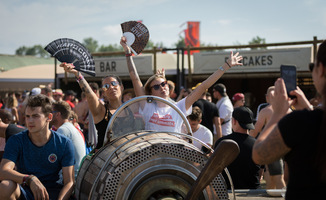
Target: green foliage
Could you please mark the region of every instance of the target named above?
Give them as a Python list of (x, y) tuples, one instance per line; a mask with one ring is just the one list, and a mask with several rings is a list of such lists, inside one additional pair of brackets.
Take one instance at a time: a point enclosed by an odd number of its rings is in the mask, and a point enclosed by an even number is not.
[(185, 48), (186, 47), (185, 44), (184, 37), (180, 36), (179, 35), (179, 40), (174, 44), (176, 48)]
[[(99, 46), (97, 41), (90, 37), (89, 38), (85, 38), (83, 41), (83, 45), (91, 52), (89, 53), (100, 52), (106, 52), (123, 51), (123, 49), (120, 44), (111, 44), (106, 46), (104, 45)], [(16, 55), (29, 55), (41, 57), (49, 57), (50, 55), (44, 50), (43, 46), (39, 45), (35, 45), (31, 47), (22, 46), (20, 47), (16, 50)], [(153, 47), (164, 48), (164, 44), (162, 42), (154, 44), (154, 42), (150, 40), (149, 40), (145, 48), (146, 49), (152, 49)], [(265, 44), (265, 39), (258, 36), (255, 36), (250, 42), (249, 40), (249, 44)], [(175, 48), (186, 48), (185, 44), (184, 37), (180, 36), (179, 37), (178, 41), (174, 44)], [(201, 47), (218, 46), (217, 44), (213, 44), (209, 43), (210, 44), (201, 43)], [(254, 49), (266, 49), (266, 47), (262, 47), (260, 48), (251, 48)], [(236, 45), (241, 45), (238, 41), (237, 44), (233, 44)]]
[[(250, 40), (248, 44), (250, 45), (257, 44), (266, 44), (265, 39), (266, 38), (260, 38), (259, 36), (255, 36), (257, 37), (252, 38), (251, 42)], [(266, 49), (266, 47), (261, 47), (259, 48), (250, 48), (253, 49)]]
[(16, 51), (16, 55), (20, 55), (21, 56), (25, 55), (26, 51), (27, 51), (27, 47), (26, 46), (23, 46), (19, 47)]
[(23, 46), (18, 48), (16, 51), (16, 55), (20, 55), (23, 56), (28, 55), (32, 56), (45, 57), (49, 57), (49, 55), (45, 49), (44, 51), (44, 48), (40, 45), (35, 45), (31, 47), (29, 47)]
[(92, 53), (96, 52), (97, 49), (99, 45), (98, 46), (98, 41), (94, 40), (93, 38), (89, 37), (90, 38), (85, 38), (82, 44), (88, 49), (90, 53)]
[(111, 44), (107, 46), (101, 45), (100, 48), (96, 51), (99, 52), (110, 52), (119, 51), (123, 51), (123, 49), (121, 45), (116, 45), (118, 44), (111, 45)]

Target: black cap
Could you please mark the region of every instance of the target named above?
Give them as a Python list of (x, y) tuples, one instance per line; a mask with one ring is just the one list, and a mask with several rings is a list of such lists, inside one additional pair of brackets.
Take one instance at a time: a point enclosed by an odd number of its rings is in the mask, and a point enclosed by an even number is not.
[(236, 120), (237, 120), (241, 127), (245, 129), (255, 129), (253, 122), (253, 113), (248, 107), (243, 106), (235, 108), (232, 114), (232, 117)]
[(67, 90), (65, 93), (66, 96), (72, 95), (75, 96), (78, 94), (72, 90)]
[(226, 94), (226, 88), (224, 84), (220, 83), (216, 84), (213, 86), (213, 89), (217, 91), (223, 96), (227, 95)]

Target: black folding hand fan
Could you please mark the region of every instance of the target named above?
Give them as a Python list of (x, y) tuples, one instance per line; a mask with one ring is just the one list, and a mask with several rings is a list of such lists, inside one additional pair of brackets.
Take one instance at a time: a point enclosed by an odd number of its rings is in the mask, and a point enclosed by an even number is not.
[(123, 36), (125, 36), (127, 41), (126, 42), (127, 44), (131, 49), (135, 55), (138, 55), (145, 47), (146, 46), (149, 39), (149, 32), (146, 26), (143, 24), (139, 22), (135, 21), (129, 21), (121, 24), (122, 32), (123, 32)]
[(50, 54), (61, 62), (72, 63), (74, 64), (76, 70), (86, 73), (92, 76), (95, 76), (95, 63), (92, 56), (91, 55), (87, 49), (80, 43), (79, 42), (72, 39), (66, 38), (61, 38), (56, 40), (55, 40), (48, 44), (44, 49), (50, 53)]

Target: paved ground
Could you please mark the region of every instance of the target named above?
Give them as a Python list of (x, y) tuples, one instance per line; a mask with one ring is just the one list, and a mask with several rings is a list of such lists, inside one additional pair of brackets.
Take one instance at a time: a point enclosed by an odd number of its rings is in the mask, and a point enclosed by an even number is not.
[[(259, 189), (255, 191), (249, 190), (236, 190), (235, 195), (236, 193), (236, 200), (279, 200), (284, 200), (284, 197), (275, 197), (268, 195), (264, 189)], [(230, 192), (229, 195), (230, 200), (234, 199), (232, 194)]]

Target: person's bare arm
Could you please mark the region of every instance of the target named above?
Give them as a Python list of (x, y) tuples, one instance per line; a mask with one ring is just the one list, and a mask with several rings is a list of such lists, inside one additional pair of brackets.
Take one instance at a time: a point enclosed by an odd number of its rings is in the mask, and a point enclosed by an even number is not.
[(23, 178), (25, 175), (20, 173), (15, 170), (14, 171), (15, 163), (10, 160), (6, 159), (2, 159), (1, 161), (0, 170), (0, 181), (3, 180), (11, 180), (20, 184), (23, 182)]
[(62, 169), (63, 179), (63, 183), (64, 185), (59, 194), (58, 198), (59, 200), (64, 199), (68, 199), (70, 198), (74, 188), (74, 166), (70, 166), (66, 167), (63, 167)]
[(186, 109), (187, 110), (192, 106), (194, 102), (198, 100), (204, 92), (216, 82), (225, 72), (227, 70), (231, 67), (229, 66), (243, 65), (243, 64), (239, 62), (242, 60), (242, 56), (239, 56), (239, 53), (237, 53), (233, 55), (233, 51), (232, 53), (231, 51), (229, 59), (228, 58), (227, 62), (222, 65), (222, 69), (221, 67), (210, 76), (201, 84), (187, 96), (185, 101)]
[[(15, 163), (10, 160), (6, 159), (2, 159), (0, 169), (0, 180), (10, 180), (15, 182), (18, 184), (23, 184), (24, 177), (25, 177), (32, 174), (22, 174), (15, 170), (14, 171)], [(49, 197), (46, 189), (36, 176), (35, 176), (29, 181), (29, 185), (35, 199), (49, 199)]]
[(222, 133), (221, 124), (220, 120), (221, 121), (219, 117), (214, 117), (213, 121), (215, 126), (216, 132), (216, 140), (222, 137)]
[(12, 110), (13, 117), (14, 115), (15, 117), (15, 122), (18, 123), (19, 123), (19, 115), (18, 110), (15, 106)]
[[(132, 56), (128, 56), (126, 57), (129, 74), (134, 88), (135, 94), (136, 96), (140, 96), (145, 95), (145, 91), (144, 90), (143, 85), (139, 77), (137, 70), (133, 61), (133, 60)], [(120, 41), (120, 43), (124, 50), (126, 54), (131, 54), (131, 51), (129, 47), (127, 46), (125, 37), (122, 37)]]
[(287, 154), (291, 149), (288, 147), (286, 145), (277, 126), (277, 122), (278, 122), (280, 118), (274, 117), (268, 123), (264, 129), (259, 136), (254, 145), (252, 154), (252, 158), (254, 162), (261, 165), (264, 164), (269, 164)]
[(256, 138), (259, 132), (261, 132), (261, 131), (263, 127), (266, 123), (266, 116), (267, 112), (265, 111), (267, 111), (265, 108), (259, 112), (258, 118), (256, 123), (255, 124), (255, 129), (251, 130), (250, 129), (249, 135), (250, 135), (255, 138)]
[(75, 70), (73, 65), (65, 63), (63, 63), (59, 65), (61, 66), (59, 67), (63, 67), (66, 72), (73, 73), (78, 81), (79, 84), (82, 91), (85, 93), (87, 100), (89, 108), (93, 115), (94, 121), (96, 123), (100, 122), (102, 120), (105, 113), (105, 108), (103, 104), (101, 104), (97, 96), (93, 91), (86, 80), (84, 78), (77, 70)]

